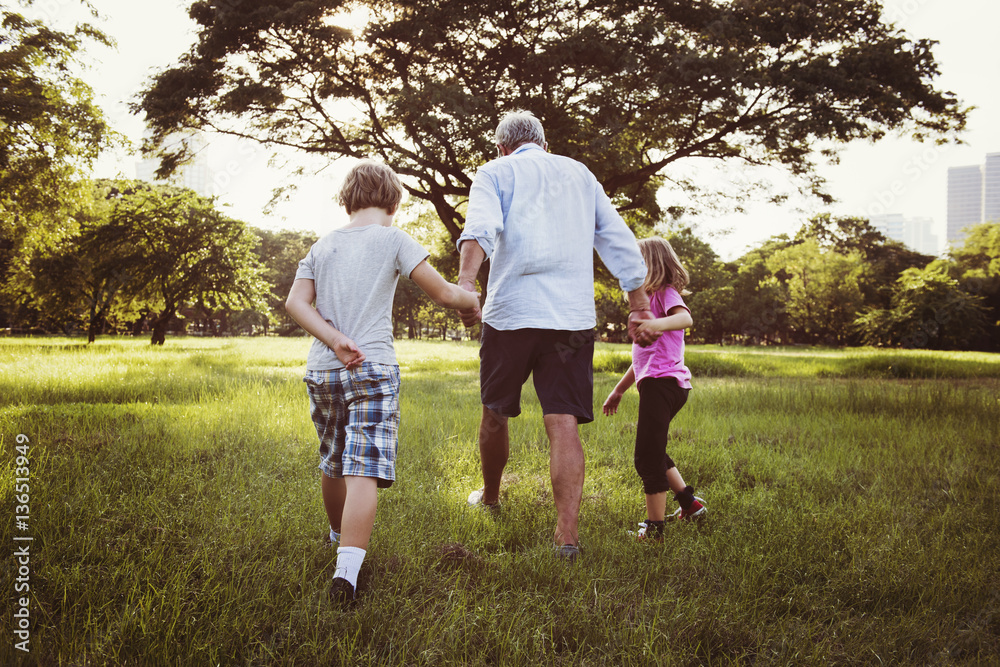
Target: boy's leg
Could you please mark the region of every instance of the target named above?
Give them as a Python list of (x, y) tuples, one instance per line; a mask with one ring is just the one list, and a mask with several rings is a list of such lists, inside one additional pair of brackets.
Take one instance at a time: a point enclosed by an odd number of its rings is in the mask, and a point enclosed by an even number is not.
[[(353, 599), (361, 566), (364, 560), (372, 531), (377, 503), (377, 478), (349, 476), (344, 478), (346, 494), (342, 518), (342, 528), (340, 544), (337, 550), (337, 560), (332, 591), (337, 591), (335, 595)], [(349, 590), (345, 591), (346, 586), (337, 579), (342, 579), (350, 584)]]
[(346, 487), (344, 478), (335, 478), (327, 475), (321, 471), (321, 488), (323, 501), (331, 529), (337, 533), (341, 533), (342, 519), (346, 495)]
[(343, 479), (346, 491), (341, 522), (341, 546), (354, 547), (367, 550), (373, 528), (377, 504), (377, 478), (349, 476)]

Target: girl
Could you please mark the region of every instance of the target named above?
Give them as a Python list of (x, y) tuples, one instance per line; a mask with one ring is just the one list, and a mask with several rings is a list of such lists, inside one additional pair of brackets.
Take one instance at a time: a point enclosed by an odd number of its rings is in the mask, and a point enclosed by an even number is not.
[(707, 512), (703, 499), (694, 496), (693, 488), (686, 484), (666, 450), (670, 421), (685, 404), (690, 388), (691, 373), (684, 364), (684, 330), (693, 325), (692, 317), (681, 296), (689, 294), (685, 288), (690, 278), (667, 240), (657, 237), (638, 241), (647, 269), (647, 276), (643, 287), (650, 296), (651, 309), (656, 319), (642, 321), (638, 330), (659, 337), (648, 348), (633, 344), (633, 363), (602, 405), (604, 414), (610, 416), (616, 413), (623, 393), (635, 382), (640, 396), (634, 460), (634, 464), (643, 484), (647, 516), (637, 534), (638, 539), (662, 541), (665, 520), (667, 491), (672, 491), (680, 507), (670, 516), (670, 520), (700, 520)]

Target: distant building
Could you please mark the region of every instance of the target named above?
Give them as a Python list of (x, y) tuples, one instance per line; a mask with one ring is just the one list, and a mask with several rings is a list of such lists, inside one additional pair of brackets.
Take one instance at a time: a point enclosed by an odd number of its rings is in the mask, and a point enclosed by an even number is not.
[(937, 256), (941, 251), (938, 236), (933, 232), (934, 220), (928, 217), (908, 218), (900, 214), (886, 214), (871, 216), (870, 223), (887, 237), (902, 243), (911, 249), (924, 254)]
[(960, 243), (964, 238), (963, 228), (986, 222), (1000, 222), (1000, 153), (991, 153), (986, 155), (985, 164), (948, 168), (948, 205), (947, 238), (949, 243)]
[(983, 172), (983, 222), (1000, 222), (1000, 153), (987, 154)]
[(979, 224), (982, 220), (983, 171), (981, 165), (948, 167), (947, 214), (947, 241), (951, 243), (961, 241), (964, 236), (963, 229), (972, 225)]
[(214, 194), (212, 186), (212, 171), (209, 166), (208, 155), (208, 143), (200, 132), (170, 135), (163, 145), (168, 149), (179, 142), (183, 142), (194, 156), (190, 162), (181, 166), (173, 176), (165, 181), (156, 178), (155, 173), (159, 166), (160, 162), (158, 158), (146, 158), (136, 163), (136, 178), (143, 181), (165, 183), (190, 189), (202, 196), (209, 197)]

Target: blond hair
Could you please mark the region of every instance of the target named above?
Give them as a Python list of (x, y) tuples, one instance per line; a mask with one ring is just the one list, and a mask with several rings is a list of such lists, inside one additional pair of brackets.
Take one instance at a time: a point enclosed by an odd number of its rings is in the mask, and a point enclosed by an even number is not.
[(643, 287), (647, 293), (653, 293), (661, 290), (670, 285), (682, 295), (690, 294), (685, 288), (689, 283), (689, 276), (669, 242), (661, 237), (650, 237), (638, 241), (639, 248), (647, 267), (647, 274)]
[(382, 208), (389, 214), (393, 214), (400, 204), (403, 194), (403, 187), (396, 173), (384, 163), (369, 159), (364, 159), (357, 163), (347, 175), (337, 197), (338, 203), (344, 207), (349, 215), (362, 209), (371, 207)]

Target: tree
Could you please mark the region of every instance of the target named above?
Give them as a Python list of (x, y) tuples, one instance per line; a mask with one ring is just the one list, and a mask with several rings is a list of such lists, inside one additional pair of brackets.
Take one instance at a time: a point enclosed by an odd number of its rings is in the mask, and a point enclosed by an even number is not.
[(972, 226), (966, 230), (967, 234), (962, 245), (951, 249), (950, 254), (954, 261), (952, 276), (959, 280), (965, 292), (983, 297), (983, 304), (986, 309), (987, 322), (984, 338), (977, 347), (984, 349), (1000, 349), (1000, 222), (995, 221)]
[(776, 278), (771, 268), (771, 259), (776, 253), (796, 244), (786, 235), (780, 235), (771, 238), (756, 248), (749, 251), (736, 262), (737, 268), (733, 281), (733, 295), (732, 302), (733, 325), (729, 332), (731, 336), (745, 344), (775, 343), (790, 342), (792, 338), (787, 309), (788, 297), (788, 286)]
[(682, 227), (664, 235), (676, 252), (689, 274), (691, 295), (685, 298), (692, 312), (694, 323), (691, 330), (692, 340), (706, 342), (720, 342), (735, 325), (732, 309), (734, 267), (726, 266), (708, 243), (697, 237), (691, 227)]
[(254, 252), (259, 240), (244, 223), (227, 217), (214, 208), (213, 202), (190, 191), (166, 186), (155, 186), (139, 182), (120, 181), (104, 183), (104, 197), (112, 203), (107, 221), (101, 229), (107, 244), (137, 267), (123, 294), (128, 298), (148, 302), (153, 344), (163, 345), (167, 327), (182, 305), (190, 303), (212, 310), (251, 307), (264, 308), (267, 287), (262, 278), (263, 269)]
[(823, 250), (815, 240), (808, 240), (778, 251), (766, 262), (772, 273), (786, 284), (788, 290), (785, 310), (799, 342), (822, 342), (830, 344), (845, 344), (853, 332), (851, 326), (864, 304), (860, 286), (865, 269), (859, 253), (843, 254), (831, 249)]
[(77, 177), (90, 166), (112, 135), (99, 108), (93, 103), (91, 88), (71, 73), (84, 42), (112, 43), (103, 33), (86, 24), (77, 26), (72, 33), (54, 30), (41, 22), (0, 7), (0, 138), (0, 274), (8, 276), (17, 263), (22, 270), (36, 248), (57, 244), (63, 235), (74, 232), (74, 223), (63, 207), (86, 197), (78, 187)]
[[(82, 322), (86, 327), (90, 344), (114, 316), (134, 316), (133, 303), (122, 298), (123, 290), (137, 275), (142, 259), (112, 235), (107, 224), (111, 204), (102, 197), (85, 199), (79, 208), (71, 213), (78, 226), (75, 233), (65, 236), (50, 246), (39, 248), (26, 264), (26, 271), (21, 266), (8, 278), (8, 284), (21, 292), (41, 314), (42, 320), (61, 328), (72, 328)], [(101, 186), (89, 188), (89, 194), (100, 193)]]
[[(181, 128), (207, 129), (327, 156), (379, 156), (403, 176), (410, 194), (431, 204), (453, 241), (464, 224), (462, 208), (476, 166), (495, 155), (490, 136), (504, 110), (530, 108), (544, 121), (553, 151), (585, 161), (633, 224), (651, 224), (662, 216), (654, 195), (666, 179), (695, 190), (671, 165), (687, 157), (706, 157), (785, 166), (813, 192), (828, 199), (813, 168), (818, 155), (833, 157), (836, 142), (879, 138), (889, 131), (909, 131), (917, 138), (946, 135), (964, 128), (967, 114), (952, 94), (933, 88), (938, 69), (928, 40), (912, 40), (884, 20), (877, 0), (677, 0), (582, 2), (575, 0), (394, 0), (271, 0), (199, 0), (189, 13), (200, 26), (197, 42), (177, 65), (154, 76), (134, 108), (145, 113), (155, 144)], [(365, 13), (367, 25), (355, 31), (346, 27), (346, 8)], [(187, 157), (182, 148), (164, 155), (162, 171), (167, 173)]]
[(938, 261), (923, 269), (905, 269), (896, 283), (891, 309), (868, 309), (856, 319), (855, 326), (866, 344), (882, 346), (900, 346), (908, 348), (954, 349), (967, 349), (973, 346), (984, 330), (986, 312), (980, 296), (971, 294), (962, 289), (957, 280), (949, 276), (947, 263)]
[(867, 270), (861, 285), (865, 303), (874, 307), (887, 308), (892, 298), (896, 281), (904, 270), (910, 268), (925, 268), (934, 258), (907, 248), (904, 244), (888, 238), (873, 226), (868, 219), (857, 217), (834, 217), (828, 214), (822, 214), (809, 219), (800, 229), (794, 238), (798, 242), (813, 238), (821, 248), (832, 249), (842, 254), (859, 253), (867, 265)]
[(287, 230), (273, 231), (254, 228), (253, 232), (260, 239), (256, 251), (256, 256), (264, 268), (262, 278), (269, 286), (269, 293), (267, 297), (270, 318), (288, 327), (297, 327), (285, 311), (284, 304), (293, 283), (299, 261), (305, 257), (311, 247), (319, 238), (313, 233)]

